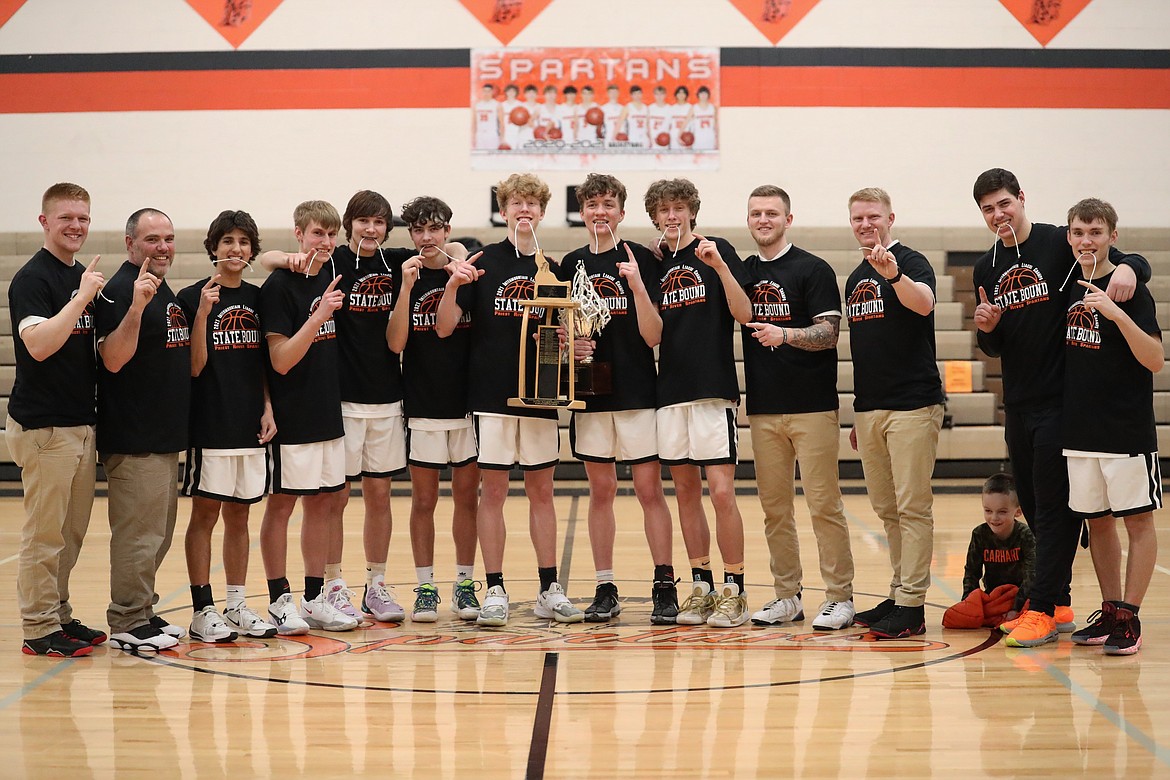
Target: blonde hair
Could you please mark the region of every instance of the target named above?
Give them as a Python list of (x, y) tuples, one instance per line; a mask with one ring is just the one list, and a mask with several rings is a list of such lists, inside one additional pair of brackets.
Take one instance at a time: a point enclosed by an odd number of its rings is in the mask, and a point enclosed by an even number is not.
[(341, 218), (334, 206), (326, 201), (316, 200), (301, 202), (294, 210), (294, 223), (297, 228), (303, 231), (307, 229), (311, 223), (315, 222), (326, 230), (339, 230), (341, 226)]
[(878, 202), (884, 205), (887, 210), (892, 210), (892, 204), (890, 196), (884, 189), (876, 187), (867, 187), (854, 192), (849, 199), (848, 206), (851, 207), (854, 203), (859, 201), (866, 202)]
[(496, 195), (497, 203), (501, 212), (505, 210), (507, 202), (516, 195), (523, 198), (532, 197), (537, 199), (543, 212), (551, 198), (551, 191), (546, 183), (534, 174), (526, 173), (522, 174), (513, 174), (497, 184)]
[(47, 213), (51, 204), (59, 200), (74, 201), (80, 201), (90, 204), (91, 200), (88, 192), (79, 185), (67, 182), (61, 182), (50, 186), (42, 195), (41, 214)]

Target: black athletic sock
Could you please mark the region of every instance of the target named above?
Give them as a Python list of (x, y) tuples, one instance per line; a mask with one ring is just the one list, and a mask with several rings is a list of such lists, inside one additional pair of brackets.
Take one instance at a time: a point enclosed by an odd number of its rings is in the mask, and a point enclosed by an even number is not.
[(1127, 603), (1122, 601), (1115, 602), (1117, 607), (1127, 609), (1137, 616), (1140, 608), (1139, 606)]
[(692, 578), (694, 582), (706, 582), (714, 591), (714, 581), (712, 569), (707, 568), (698, 568), (692, 567)]
[(504, 580), (502, 572), (488, 572), (486, 575), (486, 584), (488, 588), (495, 587), (504, 587)]
[(653, 580), (656, 582), (674, 582), (675, 578), (674, 570), (672, 565), (656, 565), (654, 568), (654, 573)]
[(267, 580), (268, 589), (270, 598), (270, 603), (274, 603), (283, 595), (287, 593), (291, 593), (290, 585), (286, 577), (271, 579)]
[(540, 592), (542, 593), (548, 590), (551, 585), (557, 581), (557, 566), (550, 567), (538, 567), (538, 574), (540, 581)]
[(742, 573), (735, 574), (731, 573), (725, 573), (724, 583), (733, 583), (737, 585), (741, 594), (745, 594), (745, 587), (744, 574)]
[(324, 577), (313, 577), (305, 576), (305, 588), (304, 597), (306, 601), (311, 601), (319, 596), (324, 586)]
[(193, 609), (196, 613), (208, 606), (213, 606), (214, 602), (212, 587), (209, 583), (205, 585), (190, 585)]

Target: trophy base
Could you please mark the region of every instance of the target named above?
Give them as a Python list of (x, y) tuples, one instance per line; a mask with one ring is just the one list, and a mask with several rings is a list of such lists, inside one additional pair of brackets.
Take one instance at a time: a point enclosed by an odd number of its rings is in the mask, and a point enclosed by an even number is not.
[(564, 408), (572, 410), (582, 410), (586, 408), (585, 402), (579, 399), (571, 401), (566, 397), (549, 398), (539, 397), (510, 397), (507, 404), (512, 407), (535, 408)]
[[(612, 394), (612, 363), (608, 362), (577, 363), (574, 367), (575, 375), (575, 395), (580, 396), (600, 396)], [(561, 387), (561, 393), (568, 393), (568, 383), (567, 376), (562, 378)]]

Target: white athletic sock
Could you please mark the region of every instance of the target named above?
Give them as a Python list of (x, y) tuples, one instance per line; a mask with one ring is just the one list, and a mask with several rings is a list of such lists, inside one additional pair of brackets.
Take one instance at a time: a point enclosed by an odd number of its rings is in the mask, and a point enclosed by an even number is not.
[(598, 584), (605, 583), (612, 583), (614, 577), (614, 573), (612, 569), (608, 570), (596, 570), (596, 579)]
[(324, 579), (327, 581), (338, 580), (342, 579), (342, 566), (340, 562), (338, 563), (327, 563), (324, 570)]
[(226, 605), (227, 609), (234, 609), (239, 608), (245, 605), (245, 585), (227, 585), (226, 590)]
[(456, 573), (456, 582), (461, 582), (465, 580), (474, 580), (474, 563), (470, 564), (457, 564)]
[(416, 567), (416, 575), (419, 586), (426, 584), (434, 585), (435, 581), (434, 574), (434, 566)]
[(376, 583), (380, 584), (384, 584), (386, 566), (386, 562), (366, 562), (366, 584), (368, 588)]

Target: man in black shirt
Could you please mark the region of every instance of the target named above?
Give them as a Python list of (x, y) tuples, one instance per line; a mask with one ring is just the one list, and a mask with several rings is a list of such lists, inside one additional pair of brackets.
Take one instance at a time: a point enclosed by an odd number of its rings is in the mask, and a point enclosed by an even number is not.
[(154, 587), (156, 573), (170, 547), (177, 514), (178, 455), (187, 448), (190, 387), (190, 333), (185, 313), (164, 279), (174, 258), (174, 225), (164, 212), (147, 208), (132, 213), (125, 228), (128, 258), (107, 284), (97, 306), (98, 366), (98, 452), (107, 472), (111, 537), (111, 602), (108, 613), (112, 645), (128, 651), (155, 651), (172, 647), (186, 632), (153, 613), (158, 597)]
[(9, 401), (5, 433), (10, 453), (21, 470), (26, 519), (22, 533), (17, 586), (26, 654), (71, 657), (86, 656), (107, 637), (74, 619), (69, 601), (69, 580), (91, 518), (95, 472), (95, 397), (96, 365), (93, 348), (93, 300), (105, 283), (96, 256), (87, 269), (74, 259), (87, 238), (90, 222), (90, 196), (80, 185), (61, 182), (50, 187), (43, 196), (39, 220), (45, 234), (44, 245), (11, 280), (8, 296), (16, 361), (16, 378)]
[(850, 440), (860, 454), (870, 503), (885, 527), (893, 572), (889, 597), (875, 608), (856, 614), (855, 623), (868, 627), (876, 638), (901, 638), (925, 633), (924, 607), (933, 550), (932, 475), (943, 414), (943, 391), (936, 361), (934, 332), (935, 274), (924, 256), (890, 237), (894, 216), (889, 195), (881, 188), (865, 188), (849, 198), (851, 227), (864, 257), (846, 281), (846, 312), (850, 327), (850, 346), (855, 374), (855, 424)]

